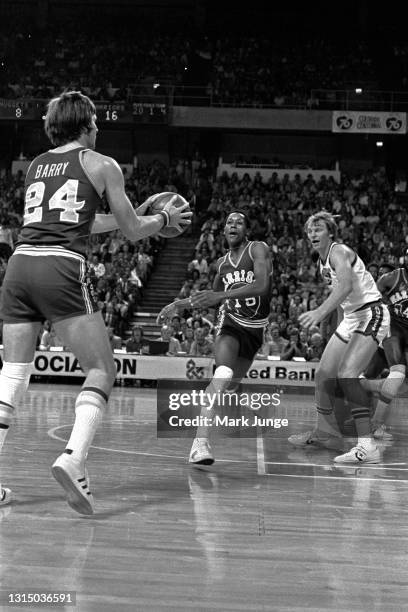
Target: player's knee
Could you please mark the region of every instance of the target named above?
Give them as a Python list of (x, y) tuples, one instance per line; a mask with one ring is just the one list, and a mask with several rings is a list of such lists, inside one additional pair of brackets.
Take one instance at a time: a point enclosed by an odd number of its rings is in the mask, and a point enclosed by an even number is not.
[(29, 385), (30, 378), (33, 368), (33, 362), (27, 363), (13, 363), (4, 361), (0, 377), (0, 400), (8, 404), (13, 407), (17, 406), (23, 397)]
[(319, 366), (316, 372), (315, 377), (315, 384), (320, 387), (326, 386), (329, 380), (335, 380), (335, 375), (328, 369), (324, 367), (320, 366)]
[(396, 397), (400, 389), (404, 382), (405, 378), (405, 365), (396, 365), (390, 367), (390, 371), (388, 375), (384, 380), (381, 390), (381, 395), (386, 399), (392, 399)]
[(86, 373), (88, 385), (89, 384), (96, 387), (105, 389), (110, 391), (114, 384), (117, 374), (116, 366), (113, 359), (111, 363), (105, 363), (96, 367), (89, 369)]
[(356, 371), (356, 369), (353, 365), (346, 362), (347, 363), (341, 363), (339, 367), (337, 375), (338, 379), (343, 379), (358, 378), (359, 374), (360, 373)]

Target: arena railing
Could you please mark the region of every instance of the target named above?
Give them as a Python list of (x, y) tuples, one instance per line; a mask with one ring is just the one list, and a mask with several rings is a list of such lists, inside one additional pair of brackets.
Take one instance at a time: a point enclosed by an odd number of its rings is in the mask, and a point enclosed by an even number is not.
[[(296, 95), (288, 100), (283, 97), (277, 104), (265, 103), (260, 99), (249, 102), (238, 100), (232, 96), (227, 96), (221, 92), (216, 95), (210, 91), (207, 86), (199, 85), (163, 85), (158, 81), (150, 86), (143, 85), (127, 88), (127, 96), (115, 96), (110, 99), (90, 95), (98, 104), (115, 105), (123, 105), (129, 109), (135, 104), (142, 103), (165, 104), (169, 106), (189, 106), (245, 108), (262, 108), (298, 110), (343, 110), (399, 112), (408, 112), (408, 92), (372, 90), (365, 90), (361, 88), (339, 90), (335, 89), (311, 89), (307, 96)], [(4, 96), (0, 101), (0, 106), (18, 106), (18, 102), (27, 109), (35, 107), (44, 109), (48, 100), (26, 95), (18, 97), (12, 96), (10, 91), (10, 96)]]

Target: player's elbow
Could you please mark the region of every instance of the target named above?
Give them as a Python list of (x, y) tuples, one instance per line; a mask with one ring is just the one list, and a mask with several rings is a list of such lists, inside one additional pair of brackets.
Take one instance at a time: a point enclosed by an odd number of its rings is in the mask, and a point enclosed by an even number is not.
[(254, 287), (253, 288), (254, 290), (252, 294), (256, 297), (258, 296), (262, 296), (267, 294), (269, 290), (269, 282), (270, 281), (266, 280), (265, 281), (261, 281), (254, 283)]

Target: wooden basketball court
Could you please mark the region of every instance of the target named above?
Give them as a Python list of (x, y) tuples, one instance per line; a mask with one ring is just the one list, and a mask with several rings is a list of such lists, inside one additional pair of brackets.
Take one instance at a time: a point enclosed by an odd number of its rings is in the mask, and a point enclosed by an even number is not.
[[(201, 471), (186, 464), (191, 439), (156, 439), (156, 390), (115, 387), (109, 409), (91, 450), (88, 464), (97, 512), (89, 518), (75, 514), (65, 503), (62, 490), (51, 476), (50, 466), (63, 449), (72, 425), (76, 386), (33, 384), (10, 432), (2, 456), (1, 481), (13, 490), (15, 501), (11, 506), (0, 508), (0, 554), (1, 610), (151, 611), (173, 610), (200, 611), (386, 611), (407, 609), (408, 522), (408, 482), (406, 400), (397, 401), (393, 417), (395, 440), (385, 451), (383, 464), (363, 467), (337, 467), (332, 461), (336, 451), (302, 451), (288, 445), (287, 436), (314, 424), (313, 396), (299, 391), (292, 396), (288, 415), (289, 427), (260, 433), (254, 438), (218, 438), (213, 445), (217, 462), (213, 468)], [(75, 591), (76, 605), (7, 605), (7, 592), (55, 593)]]

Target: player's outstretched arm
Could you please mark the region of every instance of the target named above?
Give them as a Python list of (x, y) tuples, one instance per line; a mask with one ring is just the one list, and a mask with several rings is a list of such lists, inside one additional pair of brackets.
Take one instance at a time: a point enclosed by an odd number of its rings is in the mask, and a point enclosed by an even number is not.
[(91, 228), (91, 234), (96, 234), (114, 231), (120, 228), (117, 221), (113, 214), (101, 214), (97, 213), (94, 220), (93, 224)]
[(192, 308), (192, 298), (184, 298), (186, 299), (177, 300), (163, 307), (159, 313), (156, 319), (156, 324), (162, 324), (164, 319), (170, 318), (181, 310), (187, 309), (188, 308)]
[[(91, 234), (95, 234), (108, 232), (113, 231), (120, 229), (117, 220), (113, 214), (101, 214), (97, 213), (93, 224), (91, 228)], [(147, 200), (135, 209), (136, 214), (140, 216), (144, 215), (146, 211), (150, 204), (150, 197)]]

